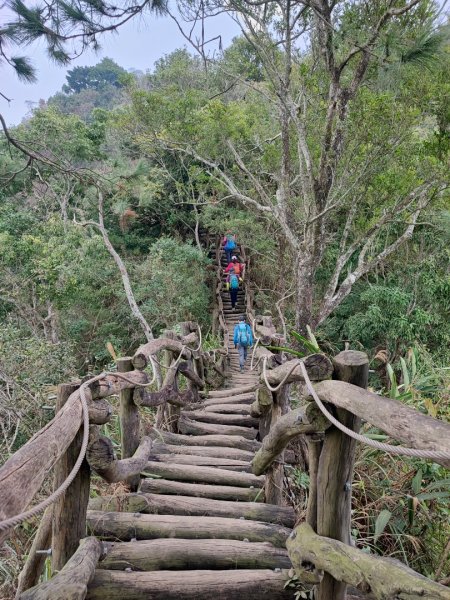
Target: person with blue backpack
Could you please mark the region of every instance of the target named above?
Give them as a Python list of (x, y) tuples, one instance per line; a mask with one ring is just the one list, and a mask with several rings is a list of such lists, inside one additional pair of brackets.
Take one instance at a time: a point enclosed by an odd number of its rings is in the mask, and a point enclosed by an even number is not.
[(222, 242), (223, 248), (226, 255), (227, 265), (231, 262), (231, 258), (236, 248), (236, 237), (231, 230), (228, 230), (225, 235)]
[(239, 323), (235, 326), (234, 333), (234, 342), (235, 348), (237, 347), (239, 354), (239, 358), (240, 372), (243, 372), (248, 350), (253, 344), (253, 336), (251, 327), (246, 323), (246, 318), (244, 314), (239, 317)]
[(231, 268), (227, 276), (226, 281), (226, 286), (229, 291), (232, 309), (234, 311), (236, 306), (238, 293), (239, 289), (240, 281), (242, 281), (236, 273), (234, 268)]

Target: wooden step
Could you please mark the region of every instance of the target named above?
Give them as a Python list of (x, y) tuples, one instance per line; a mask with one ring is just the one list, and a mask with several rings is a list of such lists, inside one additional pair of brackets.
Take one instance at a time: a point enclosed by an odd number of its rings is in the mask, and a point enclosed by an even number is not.
[(188, 418), (183, 414), (181, 414), (178, 423), (179, 430), (184, 434), (205, 435), (217, 435), (238, 436), (253, 440), (258, 435), (258, 430), (248, 427), (244, 427), (233, 425), (226, 425), (203, 423)]
[(256, 385), (249, 385), (245, 386), (237, 386), (233, 389), (219, 390), (210, 391), (207, 395), (208, 399), (215, 398), (219, 398), (228, 397), (234, 395), (241, 395), (248, 392), (254, 392), (257, 387)]
[(265, 476), (256, 476), (251, 473), (244, 473), (204, 466), (186, 465), (173, 463), (164, 463), (149, 461), (145, 468), (145, 472), (167, 479), (188, 482), (205, 483), (217, 485), (226, 485), (244, 487), (263, 487), (265, 479)]
[(223, 458), (241, 461), (251, 461), (254, 456), (254, 452), (245, 451), (240, 449), (221, 446), (201, 446), (173, 445), (155, 441), (152, 447), (152, 451), (162, 454), (162, 453), (199, 456), (204, 458), (211, 457), (219, 459)]
[(259, 425), (259, 419), (254, 418), (249, 415), (248, 410), (246, 415), (240, 414), (229, 414), (213, 413), (200, 409), (188, 411), (183, 409), (182, 414), (187, 417), (196, 421), (207, 423), (227, 425), (236, 425), (244, 427), (253, 427), (257, 428)]
[(223, 458), (199, 456), (188, 454), (167, 454), (169, 453), (158, 454), (152, 452), (149, 458), (152, 462), (159, 462), (164, 463), (185, 465), (204, 466), (236, 471), (242, 471), (251, 472), (251, 466), (250, 461), (236, 460), (228, 458)]
[(291, 563), (286, 550), (282, 548), (277, 548), (268, 543), (218, 539), (212, 540), (158, 539), (129, 542), (110, 543), (106, 542), (106, 558), (98, 563), (99, 569), (145, 571), (199, 569), (222, 569), (291, 568)]
[(275, 546), (283, 548), (291, 530), (283, 526), (259, 521), (219, 517), (151, 514), (93, 511), (87, 511), (87, 528), (90, 535), (94, 535), (103, 539), (129, 541), (133, 539), (179, 538), (184, 539), (215, 539), (213, 538), (244, 540), (260, 542), (269, 542)]
[(141, 482), (141, 491), (146, 493), (163, 494), (183, 495), (192, 496), (200, 498), (208, 498), (222, 500), (226, 500), (250, 502), (264, 502), (264, 491), (262, 488), (248, 487), (241, 487), (217, 485), (197, 484), (175, 481), (164, 479), (146, 479)]
[(98, 569), (88, 587), (87, 600), (143, 600), (147, 598), (153, 600), (293, 600), (293, 589), (285, 589), (284, 585), (289, 578), (288, 570), (250, 569), (169, 571), (135, 572), (130, 573), (117, 570), (104, 570)]
[(231, 414), (250, 415), (250, 404), (229, 403), (225, 403), (219, 404), (216, 403), (211, 405), (202, 405), (202, 408), (204, 411), (216, 414)]
[(89, 510), (154, 514), (165, 514), (199, 516), (214, 516), (261, 521), (278, 524), (292, 528), (296, 519), (294, 510), (290, 507), (281, 507), (258, 502), (247, 502), (225, 501), (214, 499), (204, 498), (200, 501), (195, 496), (167, 495), (139, 492), (92, 498), (89, 503)]
[(240, 436), (220, 435), (201, 435), (195, 436), (178, 434), (155, 430), (150, 433), (152, 438), (158, 441), (162, 441), (169, 444), (179, 445), (200, 446), (219, 446), (235, 448), (247, 451), (256, 452), (261, 447), (261, 443), (255, 440), (251, 440)]
[(218, 406), (223, 406), (227, 404), (234, 405), (241, 405), (245, 408), (246, 405), (251, 405), (255, 400), (255, 393), (245, 394), (227, 397), (218, 398), (206, 399), (200, 405), (205, 408), (209, 407)]

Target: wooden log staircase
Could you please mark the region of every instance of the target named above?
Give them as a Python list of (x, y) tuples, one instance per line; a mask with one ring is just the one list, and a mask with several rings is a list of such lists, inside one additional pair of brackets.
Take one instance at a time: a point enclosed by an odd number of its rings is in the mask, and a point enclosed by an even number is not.
[[(390, 399), (367, 391), (368, 357), (361, 352), (343, 351), (332, 360), (321, 353), (291, 360), (266, 348), (282, 341), (269, 316), (255, 316), (248, 283), (239, 292), (237, 310), (232, 312), (223, 274), (224, 261), (219, 244), (214, 251), (216, 262), (216, 307), (213, 320), (223, 345), (211, 351), (203, 351), (196, 324), (188, 322), (137, 349), (134, 356), (117, 360), (117, 372), (102, 374), (82, 383), (60, 385), (57, 416), (0, 467), (0, 544), (18, 522), (50, 471), (54, 473), (55, 489), (67, 480), (87, 439), (83, 423), (90, 423), (87, 452), (69, 487), (47, 506), (20, 580), (16, 600), (225, 600), (293, 599), (314, 589), (314, 600), (353, 600), (357, 598), (450, 600), (450, 589), (413, 572), (399, 562), (367, 555), (350, 545), (351, 489), (355, 442), (331, 423), (306, 392), (302, 408), (291, 410), (289, 392), (292, 382), (316, 382), (313, 390), (352, 431), (358, 432), (362, 419), (384, 430), (392, 438), (432, 454), (444, 467), (450, 464), (450, 426)], [(306, 521), (297, 525), (295, 512), (283, 500), (284, 464), (293, 459), (287, 443), (302, 434), (309, 447), (310, 484)], [(254, 356), (258, 369), (250, 369), (250, 357), (242, 374), (233, 342), (233, 330), (240, 313), (246, 313), (259, 340)], [(112, 409), (106, 398), (119, 395), (122, 442), (121, 459), (116, 458), (112, 441), (101, 433), (100, 426), (110, 420)], [(88, 500), (92, 469), (108, 482), (124, 482), (129, 490)], [(164, 361), (162, 388), (151, 392), (148, 368), (156, 358)], [(141, 411), (157, 407), (156, 426), (142, 435)], [(46, 551), (51, 548), (54, 577), (39, 584)], [(179, 377), (183, 377), (184, 389), (179, 389)], [(214, 376), (223, 382), (214, 387)]]

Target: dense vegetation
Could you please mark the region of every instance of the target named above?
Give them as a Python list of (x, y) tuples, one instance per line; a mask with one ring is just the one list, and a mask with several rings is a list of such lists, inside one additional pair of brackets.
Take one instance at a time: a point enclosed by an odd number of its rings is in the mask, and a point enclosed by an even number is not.
[[(54, 385), (76, 375), (99, 370), (112, 361), (106, 343), (119, 355), (127, 355), (143, 340), (143, 329), (130, 310), (120, 273), (99, 228), (99, 193), (104, 199), (102, 216), (105, 234), (126, 265), (136, 303), (154, 335), (184, 319), (197, 320), (207, 332), (212, 299), (207, 256), (199, 241), (198, 229), (217, 234), (231, 227), (248, 248), (258, 311), (270, 311), (284, 330), (313, 328), (321, 348), (333, 354), (348, 344), (368, 352), (373, 370), (371, 386), (434, 416), (448, 418), (448, 362), (450, 357), (449, 198), (450, 59), (447, 29), (436, 21), (436, 5), (427, 1), (393, 19), (370, 46), (370, 59), (356, 87), (352, 88), (359, 66), (352, 42), (367, 43), (367, 22), (376, 24), (386, 3), (343, 2), (334, 18), (334, 37), (331, 41), (312, 12), (305, 10), (296, 21), (308, 41), (296, 48), (297, 32), (286, 14), (256, 15), (254, 7), (240, 8), (247, 31), (213, 59), (191, 54), (184, 48), (160, 59), (149, 74), (132, 75), (107, 58), (95, 66), (68, 69), (66, 86), (17, 127), (0, 139), (0, 381), (1, 461), (20, 446), (49, 417), (44, 406)], [(442, 467), (414, 460), (396, 461), (362, 449), (358, 461), (354, 538), (367, 551), (390, 553), (431, 577), (442, 578), (450, 573), (445, 561), (449, 495)], [(23, 550), (19, 537), (10, 544), (0, 577), (13, 578)], [(330, 60), (343, 64), (334, 99), (330, 97)], [(300, 509), (306, 474), (294, 471), (291, 477)], [(341, 112), (328, 121), (333, 100)], [(275, 40), (288, 34), (290, 46)]]

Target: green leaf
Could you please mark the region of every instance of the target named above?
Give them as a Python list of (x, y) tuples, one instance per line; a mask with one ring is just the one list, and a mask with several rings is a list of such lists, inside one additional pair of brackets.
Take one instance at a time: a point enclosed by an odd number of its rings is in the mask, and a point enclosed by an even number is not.
[(446, 478), (441, 480), (430, 483), (425, 489), (428, 491), (434, 490), (435, 489), (439, 489), (443, 487), (450, 487), (450, 478)]
[(313, 333), (309, 325), (306, 326), (306, 327), (309, 339), (314, 346), (316, 350), (314, 351), (319, 352), (320, 352), (320, 348), (316, 338)]
[(376, 543), (384, 531), (388, 523), (392, 516), (391, 512), (385, 509), (379, 513), (375, 523), (374, 534), (374, 543)]
[(419, 469), (416, 473), (412, 480), (411, 486), (412, 490), (416, 496), (418, 495), (421, 489), (422, 483), (423, 473), (421, 469)]
[(450, 497), (450, 491), (442, 491), (444, 492), (423, 493), (417, 495), (417, 499), (421, 501), (430, 500), (441, 499)]
[(309, 352), (313, 354), (317, 352), (317, 347), (309, 340), (297, 332), (293, 330), (290, 331), (291, 335), (305, 347)]
[(281, 347), (275, 346), (267, 346), (268, 349), (271, 350), (282, 352), (286, 352), (298, 357), (298, 358), (302, 358), (306, 355), (305, 354), (287, 347), (279, 346)]
[(390, 381), (391, 385), (390, 390), (390, 394), (389, 394), (391, 398), (396, 398), (399, 394), (397, 382), (395, 374), (391, 365), (388, 363), (386, 368)]
[(403, 357), (400, 357), (401, 367), (402, 368), (403, 382), (404, 386), (406, 387), (410, 385), (410, 379), (409, 374), (406, 363)]

